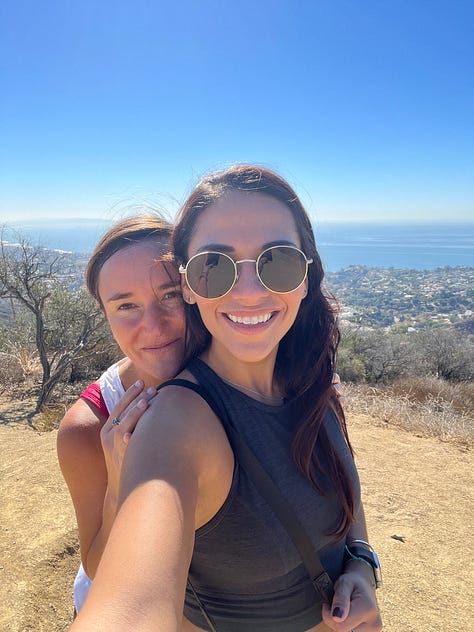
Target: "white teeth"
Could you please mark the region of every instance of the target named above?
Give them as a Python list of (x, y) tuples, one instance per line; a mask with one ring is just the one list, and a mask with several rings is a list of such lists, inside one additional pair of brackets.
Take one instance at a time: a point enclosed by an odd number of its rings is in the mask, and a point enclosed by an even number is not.
[(250, 325), (255, 325), (266, 322), (271, 318), (271, 313), (266, 313), (266, 314), (255, 316), (236, 316), (231, 314), (227, 314), (228, 318), (233, 322), (241, 324)]

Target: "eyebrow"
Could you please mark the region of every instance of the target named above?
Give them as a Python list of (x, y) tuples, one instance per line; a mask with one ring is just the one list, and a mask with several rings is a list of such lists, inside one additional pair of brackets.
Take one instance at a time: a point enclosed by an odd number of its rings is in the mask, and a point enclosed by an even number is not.
[[(133, 292), (124, 292), (122, 293), (118, 293), (114, 294), (110, 297), (105, 300), (105, 303), (110, 303), (116, 301), (127, 299), (133, 297)], [(180, 282), (172, 281), (165, 283), (156, 288), (158, 292), (161, 291), (178, 287), (180, 287)]]
[[(196, 254), (206, 251), (216, 251), (226, 253), (234, 252), (235, 248), (231, 246), (223, 244), (215, 243), (211, 243), (204, 245), (197, 250)], [(269, 242), (262, 245), (262, 251), (274, 246), (278, 246), (282, 245), (298, 247), (294, 242), (287, 240), (277, 240)]]

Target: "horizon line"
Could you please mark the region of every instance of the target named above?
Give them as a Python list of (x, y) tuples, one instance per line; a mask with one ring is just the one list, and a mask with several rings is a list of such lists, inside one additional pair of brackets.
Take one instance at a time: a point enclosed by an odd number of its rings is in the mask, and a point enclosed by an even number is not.
[[(436, 219), (432, 220), (412, 219), (388, 219), (384, 220), (363, 218), (359, 219), (355, 218), (347, 219), (328, 219), (314, 218), (310, 216), (312, 224), (364, 224), (395, 225), (406, 224), (414, 225), (459, 224), (474, 224), (474, 219)], [(8, 219), (0, 221), (0, 226), (41, 222), (45, 221), (50, 222), (58, 221), (58, 223), (63, 225), (69, 223), (77, 222), (107, 224), (113, 224), (129, 216), (124, 214), (123, 217), (107, 219), (107, 218), (86, 217), (80, 216), (75, 217), (61, 218), (50, 216), (41, 216), (33, 218), (12, 219)]]

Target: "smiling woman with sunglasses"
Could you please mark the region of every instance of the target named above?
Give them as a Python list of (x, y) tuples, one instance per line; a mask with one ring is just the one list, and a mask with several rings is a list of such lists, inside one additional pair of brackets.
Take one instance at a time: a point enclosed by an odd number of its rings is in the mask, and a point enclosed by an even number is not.
[[(322, 288), (323, 272), (309, 218), (294, 191), (280, 176), (266, 169), (243, 165), (204, 178), (190, 195), (179, 216), (174, 235), (174, 257), (179, 262), (187, 314), (187, 367), (176, 380), (163, 386), (140, 421), (127, 448), (122, 472), (120, 508), (88, 599), (73, 626), (73, 630), (103, 630), (257, 632), (379, 631), (382, 625), (373, 589), (380, 583), (379, 561), (368, 543), (358, 480), (342, 411), (331, 382), (339, 335), (335, 315)], [(317, 560), (323, 572), (312, 577), (310, 560)], [(273, 489), (273, 501), (263, 490), (262, 479)]]

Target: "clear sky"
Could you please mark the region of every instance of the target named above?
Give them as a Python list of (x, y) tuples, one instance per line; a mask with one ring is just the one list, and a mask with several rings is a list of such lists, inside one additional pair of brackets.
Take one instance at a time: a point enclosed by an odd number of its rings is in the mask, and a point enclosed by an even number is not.
[(201, 174), (234, 162), (255, 161), (278, 170), (294, 185), (316, 221), (474, 221), (474, 1), (468, 0), (6, 0), (0, 3), (0, 221), (46, 217), (81, 217), (110, 218), (118, 207), (149, 201), (175, 210)]

